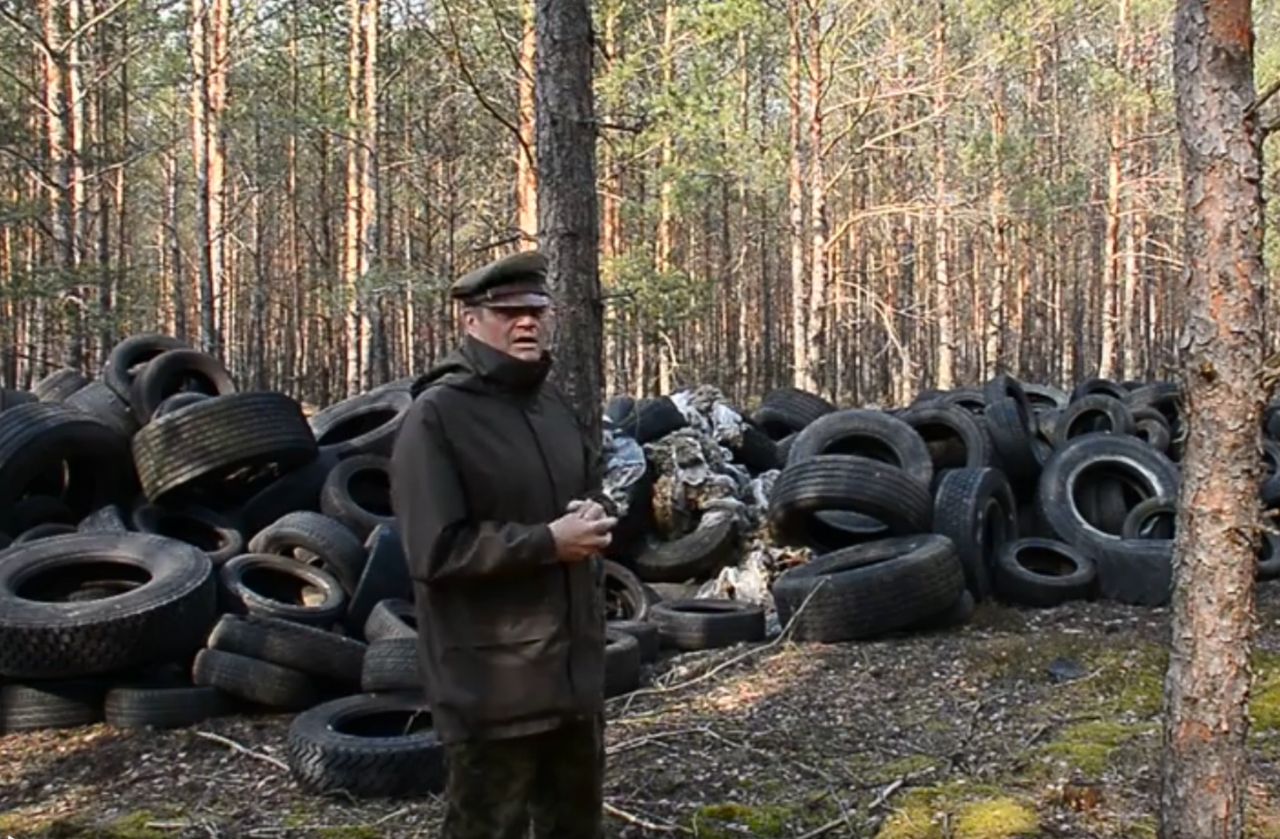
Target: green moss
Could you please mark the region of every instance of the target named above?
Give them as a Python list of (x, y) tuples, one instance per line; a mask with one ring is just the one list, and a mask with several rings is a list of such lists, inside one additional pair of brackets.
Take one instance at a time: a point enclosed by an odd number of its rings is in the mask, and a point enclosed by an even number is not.
[(166, 821), (164, 817), (147, 810), (139, 810), (121, 816), (110, 822), (105, 828), (106, 832), (105, 837), (112, 839), (158, 839), (158, 837), (167, 837), (171, 833), (155, 828), (147, 827), (148, 823)]
[(1154, 816), (1144, 816), (1124, 826), (1120, 835), (1125, 839), (1157, 839), (1158, 833), (1158, 823)]
[(1039, 819), (1033, 809), (1011, 798), (1001, 798), (968, 804), (957, 814), (952, 835), (954, 839), (1008, 839), (1012, 837), (1025, 837), (1039, 835)]
[(1252, 724), (1252, 730), (1261, 733), (1280, 731), (1280, 656), (1269, 653), (1258, 653), (1254, 658), (1252, 664), (1255, 677), (1255, 682), (1251, 689), (1249, 709)]
[(943, 832), (940, 819), (931, 807), (919, 801), (911, 801), (896, 809), (876, 835), (876, 839), (943, 839)]
[(1075, 770), (1089, 777), (1096, 777), (1102, 774), (1110, 763), (1112, 755), (1117, 748), (1145, 732), (1146, 728), (1142, 726), (1102, 721), (1096, 721), (1077, 724), (1064, 729), (1055, 740), (1041, 748), (1042, 755), (1051, 759), (1063, 761)]
[(787, 835), (787, 825), (794, 812), (791, 808), (783, 806), (756, 806), (729, 802), (704, 806), (697, 811), (693, 820), (693, 828), (695, 835), (704, 839), (724, 839), (741, 835), (740, 831), (724, 829), (727, 824), (747, 829), (752, 836), (771, 837), (781, 837)]
[(315, 835), (321, 839), (379, 839), (384, 835), (374, 827), (367, 825), (354, 825), (352, 826), (335, 826), (320, 828)]
[(956, 839), (1010, 839), (1014, 837), (1033, 836), (1039, 834), (1039, 821), (1033, 808), (1010, 795), (999, 787), (954, 783), (941, 786), (914, 790), (905, 797), (877, 834), (876, 839), (944, 839), (943, 821), (951, 825), (950, 835)]
[(943, 762), (943, 759), (927, 755), (915, 754), (878, 765), (876, 774), (881, 777), (892, 779), (905, 776), (911, 776), (923, 773)]

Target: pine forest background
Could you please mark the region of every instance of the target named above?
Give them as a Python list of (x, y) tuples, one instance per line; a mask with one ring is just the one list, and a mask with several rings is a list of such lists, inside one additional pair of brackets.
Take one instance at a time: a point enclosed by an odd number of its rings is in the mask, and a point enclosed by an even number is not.
[[(1180, 322), (1181, 200), (1170, 56), (1173, 0), (882, 0), (600, 0), (594, 5), (602, 280), (606, 291), (606, 392), (653, 393), (707, 381), (749, 406), (767, 388), (788, 384), (819, 390), (843, 404), (902, 403), (924, 387), (975, 383), (1001, 370), (1059, 385), (1098, 374), (1124, 379), (1170, 376)], [(134, 331), (166, 331), (221, 356), (244, 388), (275, 388), (317, 404), (423, 369), (457, 338), (446, 287), (458, 274), (535, 240), (532, 3), (454, 0), (0, 0), (0, 381), (21, 388), (64, 363), (95, 372), (115, 340)], [(1259, 90), (1280, 76), (1280, 0), (1256, 0)], [(1279, 347), (1280, 295), (1267, 301), (1269, 350)], [(1268, 211), (1267, 261), (1275, 275), (1280, 214)], [(1265, 191), (1277, 194), (1280, 178), (1268, 170)]]

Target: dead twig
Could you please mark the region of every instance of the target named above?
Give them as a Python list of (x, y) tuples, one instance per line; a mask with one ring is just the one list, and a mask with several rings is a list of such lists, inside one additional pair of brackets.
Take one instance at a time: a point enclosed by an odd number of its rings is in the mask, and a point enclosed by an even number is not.
[(889, 797), (906, 783), (907, 777), (903, 776), (888, 784), (881, 792), (868, 806), (868, 811), (872, 811), (883, 805)]
[(767, 652), (781, 645), (792, 635), (800, 617), (816, 594), (826, 584), (827, 579), (823, 578), (806, 597), (784, 630), (773, 640), (763, 646), (752, 648), (727, 660), (699, 675), (683, 682), (663, 687), (643, 688), (625, 695), (627, 703), (623, 710), (624, 714), (632, 700), (643, 696), (658, 695), (683, 690), (703, 682), (731, 667), (754, 656)]
[(679, 825), (663, 825), (625, 811), (605, 801), (603, 805), (604, 811), (608, 814), (616, 818), (647, 830), (670, 833), (679, 833), (692, 835), (693, 831)]
[(195, 736), (221, 744), (245, 755), (270, 764), (286, 772), (290, 769), (285, 762), (264, 753), (253, 750), (229, 738), (211, 732), (201, 731), (194, 731)]

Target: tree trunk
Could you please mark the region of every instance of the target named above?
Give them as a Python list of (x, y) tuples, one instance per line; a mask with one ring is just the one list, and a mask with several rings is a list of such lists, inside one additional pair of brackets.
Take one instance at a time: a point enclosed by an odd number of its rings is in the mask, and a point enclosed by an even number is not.
[(537, 162), (540, 175), (539, 210), (540, 245), (548, 260), (550, 279), (561, 306), (555, 351), (556, 377), (592, 441), (601, 439), (602, 350), (602, 304), (598, 270), (598, 227), (595, 158), (596, 137), (592, 82), (592, 20), (587, 0), (537, 0), (537, 69), (536, 78)]
[(808, 328), (805, 286), (804, 255), (803, 155), (801, 121), (802, 100), (801, 67), (803, 61), (799, 0), (789, 0), (790, 51), (788, 69), (789, 134), (788, 212), (790, 224), (790, 264), (791, 298), (792, 383), (794, 387), (809, 390), (815, 389), (814, 373), (808, 366), (808, 355), (804, 343)]
[(827, 290), (829, 269), (827, 204), (824, 159), (823, 108), (826, 78), (824, 73), (822, 47), (824, 37), (821, 18), (821, 3), (813, 3), (810, 8), (809, 23), (809, 66), (810, 88), (809, 115), (811, 264), (806, 333), (803, 337), (804, 369), (808, 372), (810, 389), (818, 389), (818, 359), (826, 355), (822, 347), (832, 333), (827, 327)]
[(537, 196), (538, 190), (536, 159), (535, 88), (536, 56), (533, 0), (519, 0), (522, 29), (517, 75), (518, 81), (518, 132), (516, 154), (516, 211), (521, 250), (533, 249), (537, 246), (538, 220)]
[(934, 270), (934, 301), (938, 331), (937, 366), (934, 387), (949, 390), (955, 386), (955, 373), (956, 338), (950, 272), (950, 250), (947, 209), (948, 199), (948, 173), (947, 120), (948, 96), (946, 82), (946, 0), (938, 0), (935, 34), (934, 147), (934, 177), (935, 185), (934, 229), (935, 239)]
[(1167, 678), (1160, 836), (1164, 839), (1238, 838), (1242, 836), (1247, 774), (1245, 743), (1255, 565), (1260, 519), (1256, 493), (1260, 474), (1259, 440), (1260, 412), (1272, 386), (1262, 378), (1262, 311), (1264, 275), (1262, 260), (1261, 138), (1256, 115), (1248, 111), (1254, 100), (1251, 0), (1179, 0), (1175, 24), (1174, 65), (1183, 169), (1185, 271), (1183, 293), (1187, 316), (1181, 340), (1188, 432), (1176, 530), (1172, 646)]
[[(1119, 354), (1121, 331), (1118, 327), (1121, 292), (1121, 226), (1125, 129), (1125, 108), (1118, 100), (1112, 107), (1108, 138), (1106, 224), (1101, 319), (1101, 351), (1099, 375), (1105, 377), (1120, 375)], [(1118, 66), (1124, 66), (1127, 45), (1131, 0), (1119, 0), (1119, 21), (1117, 35)]]

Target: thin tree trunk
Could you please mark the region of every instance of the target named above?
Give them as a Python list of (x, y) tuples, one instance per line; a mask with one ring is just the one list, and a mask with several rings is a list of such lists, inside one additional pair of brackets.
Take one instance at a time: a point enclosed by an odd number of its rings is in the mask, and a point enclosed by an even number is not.
[(1256, 492), (1261, 473), (1259, 430), (1262, 407), (1274, 387), (1277, 369), (1263, 379), (1261, 317), (1265, 276), (1262, 258), (1261, 140), (1257, 115), (1246, 111), (1255, 100), (1251, 0), (1179, 0), (1175, 25), (1174, 64), (1183, 169), (1186, 271), (1183, 288), (1187, 317), (1181, 342), (1188, 431), (1176, 529), (1172, 645), (1167, 679), (1160, 836), (1164, 839), (1239, 838), (1243, 832), (1247, 772), (1246, 751), (1250, 642), (1260, 518)]
[(533, 0), (519, 0), (522, 31), (517, 72), (518, 86), (518, 133), (515, 156), (516, 160), (516, 211), (521, 250), (532, 249), (537, 246), (538, 220), (537, 196), (538, 190), (536, 159), (535, 82), (536, 42)]
[(595, 122), (592, 83), (592, 19), (586, 0), (537, 0), (537, 162), (540, 175), (539, 214), (540, 245), (548, 260), (550, 278), (558, 299), (563, 301), (555, 354), (556, 378), (579, 417), (591, 441), (601, 438), (602, 350), (602, 304), (598, 270), (598, 225), (595, 162)]
[(808, 353), (803, 341), (808, 332), (804, 262), (804, 205), (801, 114), (802, 104), (801, 67), (803, 59), (799, 0), (789, 0), (788, 7), (790, 34), (790, 48), (788, 68), (789, 133), (788, 213), (790, 224), (791, 337), (792, 347), (792, 383), (794, 387), (811, 390), (816, 388), (813, 372), (808, 365)]
[[(1120, 374), (1119, 355), (1120, 331), (1117, 327), (1120, 316), (1121, 286), (1121, 226), (1125, 129), (1125, 109), (1118, 100), (1111, 112), (1108, 140), (1106, 223), (1101, 319), (1101, 350), (1099, 376), (1108, 377)], [(1127, 49), (1131, 0), (1119, 0), (1118, 46), (1119, 64), (1123, 66)]]
[(950, 248), (947, 207), (948, 201), (948, 175), (947, 118), (948, 98), (946, 60), (946, 0), (938, 0), (935, 34), (934, 145), (934, 170), (935, 192), (934, 223), (935, 246), (934, 265), (934, 303), (938, 328), (937, 367), (934, 386), (942, 390), (955, 387), (956, 365), (956, 336), (950, 268)]
[(805, 354), (804, 364), (810, 378), (810, 389), (818, 388), (818, 359), (826, 354), (823, 346), (832, 333), (827, 327), (827, 292), (829, 269), (827, 205), (824, 160), (823, 105), (827, 81), (824, 73), (822, 47), (824, 36), (821, 19), (821, 4), (815, 2), (810, 6), (809, 25), (809, 66), (810, 88), (809, 115), (811, 264), (807, 322), (803, 343)]

